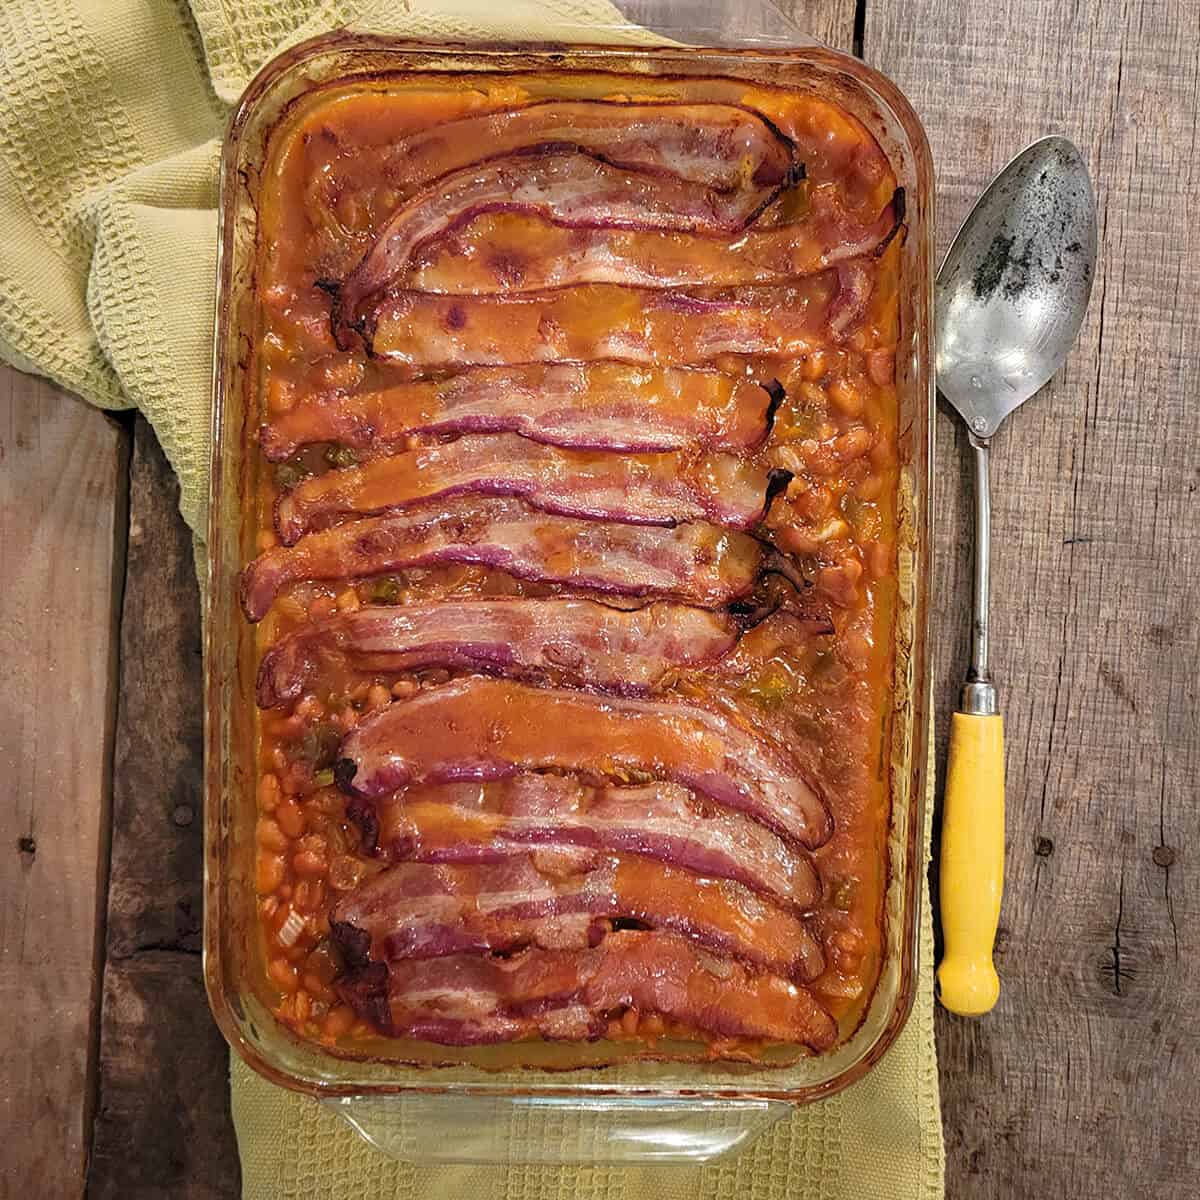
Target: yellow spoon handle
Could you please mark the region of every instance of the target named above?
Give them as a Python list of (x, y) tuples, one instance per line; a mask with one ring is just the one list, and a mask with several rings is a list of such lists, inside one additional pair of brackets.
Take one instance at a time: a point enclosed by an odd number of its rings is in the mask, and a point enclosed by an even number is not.
[(945, 946), (938, 976), (941, 1003), (950, 1011), (965, 1016), (983, 1015), (996, 1004), (1000, 982), (991, 959), (999, 918), (1003, 881), (1005, 824), (1003, 721), (1000, 715), (972, 715), (956, 711), (952, 716), (940, 855), (940, 906)]

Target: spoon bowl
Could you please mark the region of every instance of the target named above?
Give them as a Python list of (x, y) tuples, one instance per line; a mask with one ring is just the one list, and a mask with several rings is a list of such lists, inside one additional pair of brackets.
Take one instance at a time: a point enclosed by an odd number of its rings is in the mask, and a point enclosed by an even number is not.
[(961, 415), (976, 438), (990, 438), (1008, 414), (1038, 391), (1062, 366), (1082, 324), (1091, 290), (1097, 240), (1095, 201), (1086, 166), (1076, 146), (1062, 137), (1046, 137), (1026, 148), (993, 181), (956, 235), (938, 274), (935, 310), (937, 337), (936, 373), (939, 390)]

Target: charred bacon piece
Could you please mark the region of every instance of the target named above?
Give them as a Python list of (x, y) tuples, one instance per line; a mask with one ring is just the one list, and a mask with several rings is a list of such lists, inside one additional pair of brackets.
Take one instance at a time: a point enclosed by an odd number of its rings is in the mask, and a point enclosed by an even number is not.
[(682, 785), (722, 807), (741, 812), (792, 842), (812, 849), (830, 837), (833, 825), (823, 801), (782, 753), (725, 716), (691, 705), (609, 698), (559, 689), (541, 690), (515, 682), (469, 677), (425, 690), (409, 701), (395, 703), (366, 717), (343, 741), (334, 775), (343, 791), (367, 799), (378, 799), (411, 784), (500, 779), (531, 770), (552, 770), (612, 777), (622, 772), (644, 772)]
[(312, 443), (333, 442), (359, 450), (396, 449), (409, 434), (517, 433), (536, 442), (572, 448), (650, 453), (700, 447), (712, 450), (742, 450), (759, 446), (768, 432), (771, 395), (769, 387), (714, 371), (640, 367), (614, 362), (481, 368), (436, 381), (412, 381), (354, 395), (337, 392), (308, 397), (262, 427), (260, 440), (267, 459), (280, 462)]
[(376, 515), (458, 495), (516, 496), (543, 512), (619, 523), (670, 526), (689, 521), (706, 520), (735, 529), (748, 529), (760, 523), (771, 495), (792, 476), (770, 485), (767, 471), (730, 455), (684, 457), (675, 453), (632, 455), (562, 449), (530, 442), (514, 434), (473, 435), (310, 477), (281, 497), (276, 507), (276, 528), (284, 545), (291, 545), (305, 533), (337, 523), (340, 519)]
[(828, 1049), (836, 1039), (836, 1024), (806, 989), (774, 975), (753, 974), (740, 964), (711, 958), (678, 934), (629, 930), (610, 933), (596, 947), (580, 950), (529, 949), (509, 959), (460, 955), (434, 959), (372, 964), (338, 984), (343, 998), (385, 1033), (451, 1045), (485, 1044), (538, 1035), (548, 1039), (598, 1039), (606, 1032), (609, 1018), (629, 1009), (659, 1015), (714, 1037), (804, 1043), (815, 1050)]
[(562, 584), (577, 589), (624, 596), (661, 596), (715, 608), (750, 592), (764, 555), (763, 546), (751, 537), (703, 523), (681, 525), (673, 529), (612, 524), (549, 515), (532, 510), (516, 499), (457, 499), (440, 505), (346, 524), (302, 537), (294, 546), (270, 548), (246, 567), (241, 580), (241, 604), (251, 622), (263, 618), (281, 589), (295, 581), (349, 580), (444, 563), (469, 563), (495, 568), (520, 579)]
[(677, 932), (706, 950), (788, 978), (807, 981), (819, 974), (825, 964), (820, 946), (798, 917), (775, 907), (736, 884), (697, 877), (653, 861), (607, 856), (578, 872), (546, 874), (539, 870), (537, 856), (527, 854), (495, 864), (456, 866), (404, 863), (388, 868), (340, 900), (329, 914), (332, 933), (349, 964), (443, 957), (456, 954), (509, 953), (531, 945), (549, 949), (583, 949), (596, 944), (617, 920)]
[(842, 265), (789, 285), (681, 291), (644, 289), (607, 284), (590, 284), (543, 292), (497, 296), (461, 297), (408, 292), (389, 293), (376, 310), (367, 334), (374, 354), (417, 371), (520, 362), (585, 362), (608, 358), (653, 366), (703, 365), (724, 354), (762, 354), (789, 358), (829, 343), (830, 311), (837, 313), (840, 327), (847, 330), (867, 308), (875, 263), (870, 259)]
[(781, 283), (824, 270), (850, 259), (879, 255), (903, 222), (903, 194), (900, 190), (875, 221), (864, 224), (846, 212), (837, 188), (828, 185), (812, 190), (809, 210), (801, 220), (770, 228), (756, 226), (731, 238), (704, 236), (689, 232), (646, 232), (606, 229), (565, 229), (516, 213), (487, 213), (452, 231), (423, 251), (409, 282), (414, 291), (475, 295), (529, 291), (590, 283), (615, 283), (651, 287), (720, 287)]
[(701, 804), (681, 785), (661, 782), (629, 787), (589, 787), (574, 777), (532, 773), (490, 783), (453, 783), (411, 789), (365, 808), (356, 801), (349, 814), (364, 826), (368, 847), (385, 858), (444, 863), (492, 862), (524, 853), (532, 846), (622, 853), (652, 858), (696, 874), (735, 881), (788, 907), (803, 911), (817, 902), (822, 888), (808, 856), (741, 812)]
[(708, 105), (605, 105), (602, 101), (539, 105), (453, 123), (429, 131), (394, 149), (392, 159), (407, 178), (427, 181), (429, 185), (400, 206), (357, 267), (336, 288), (331, 323), (339, 345), (346, 348), (349, 328), (358, 326), (365, 300), (403, 280), (419, 247), (483, 211), (531, 211), (560, 225), (734, 232), (747, 226), (781, 191), (804, 176), (790, 142), (762, 117), (743, 109)]
[(333, 662), (363, 672), (392, 674), (432, 667), (480, 670), (505, 676), (543, 678), (631, 694), (652, 693), (670, 671), (717, 661), (735, 645), (739, 631), (731, 618), (689, 606), (660, 601), (635, 609), (620, 609), (586, 599), (535, 599), (507, 598), (365, 607), (304, 626), (278, 640), (263, 657), (257, 679), (258, 705), (267, 708), (297, 700)]

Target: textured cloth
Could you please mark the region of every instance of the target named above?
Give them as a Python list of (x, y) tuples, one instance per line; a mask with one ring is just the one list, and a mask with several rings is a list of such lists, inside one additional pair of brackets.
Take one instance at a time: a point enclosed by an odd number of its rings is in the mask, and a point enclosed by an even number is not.
[[(21, 368), (39, 372), (102, 408), (139, 407), (149, 419), (181, 481), (181, 511), (196, 535), (201, 568), (209, 453), (209, 394), (219, 140), (232, 103), (256, 69), (283, 46), (346, 22), (433, 37), (579, 40), (580, 28), (620, 20), (604, 0), (390, 0), (74, 0), (0, 0), (0, 355)], [(337, 1116), (314, 1101), (276, 1089), (234, 1062), (233, 1110), (242, 1155), (245, 1196), (257, 1200), (329, 1197), (456, 1197), (474, 1193), (495, 1200), (784, 1199), (858, 1197), (931, 1200), (942, 1195), (943, 1155), (933, 1040), (931, 942), (926, 903), (919, 992), (913, 1016), (895, 1047), (865, 1080), (829, 1101), (798, 1111), (734, 1161), (705, 1168), (419, 1168), (391, 1161), (364, 1144)], [(646, 41), (643, 31), (609, 31), (608, 40)]]

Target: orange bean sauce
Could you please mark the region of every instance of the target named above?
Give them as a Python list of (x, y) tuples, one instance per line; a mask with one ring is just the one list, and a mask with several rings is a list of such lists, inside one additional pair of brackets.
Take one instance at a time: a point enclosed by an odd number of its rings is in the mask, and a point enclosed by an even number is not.
[[(778, 379), (786, 393), (767, 442), (749, 452), (758, 463), (791, 471), (792, 481), (767, 512), (761, 534), (791, 558), (808, 583), (805, 603), (829, 614), (836, 632), (814, 635), (780, 612), (744, 635), (735, 651), (715, 666), (681, 672), (665, 694), (729, 711), (792, 754), (825, 796), (834, 817), (834, 836), (814, 854), (824, 898), (805, 919), (824, 950), (826, 968), (810, 990), (848, 1033), (861, 1017), (881, 969), (889, 797), (887, 772), (897, 560), (897, 402), (895, 384), (900, 238), (869, 264), (873, 292), (866, 313), (842, 339), (823, 331), (782, 357), (725, 355), (709, 365), (740, 377)], [(558, 97), (725, 100), (761, 111), (797, 143), (807, 181), (760, 220), (766, 231), (748, 271), (820, 267), (822, 227), (811, 225), (781, 259), (772, 248), (785, 228), (823, 205), (867, 226), (889, 203), (897, 181), (868, 131), (836, 105), (811, 95), (726, 80), (658, 81), (583, 74), (571, 76), (404, 80), (328, 88), (297, 104), (275, 130), (261, 191), (255, 348), (256, 410), (266, 422), (335, 389), (353, 395), (387, 387), (393, 368), (357, 347), (338, 351), (330, 334), (330, 299), (315, 281), (351, 270), (403, 197), (403, 185), (384, 169), (387, 147), (409, 133), (458, 117)], [(383, 867), (362, 849), (330, 770), (338, 741), (370, 712), (449, 676), (445, 670), (372, 677), (334, 660), (314, 688), (292, 704), (260, 713), (256, 888), (269, 990), (277, 1017), (303, 1036), (329, 1045), (350, 1043), (371, 1031), (337, 995), (341, 964), (328, 936), (330, 906)], [(282, 592), (257, 630), (260, 654), (300, 624), (365, 605), (466, 595), (544, 595), (554, 591), (475, 566), (446, 566), (377, 579), (293, 584)], [(570, 234), (530, 217), (492, 215), (457, 231), (463, 261), (430, 251), (415, 282), (435, 289), (503, 290), (481, 265), (491, 245), (507, 259), (567, 252)], [(272, 514), (279, 495), (303, 478), (356, 460), (336, 445), (307, 447), (283, 464), (262, 463), (255, 510), (260, 551), (276, 545)], [(653, 1042), (681, 1029), (660, 1014), (629, 1011), (612, 1017), (610, 1035)], [(685, 238), (642, 233), (648, 252), (675, 271), (689, 250)], [(714, 265), (734, 261), (712, 250)], [(732, 1047), (713, 1041), (713, 1055)]]

